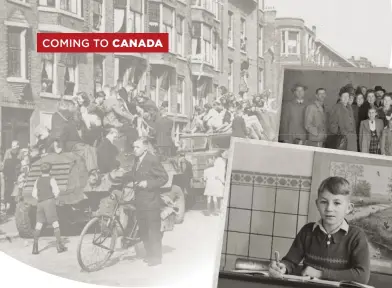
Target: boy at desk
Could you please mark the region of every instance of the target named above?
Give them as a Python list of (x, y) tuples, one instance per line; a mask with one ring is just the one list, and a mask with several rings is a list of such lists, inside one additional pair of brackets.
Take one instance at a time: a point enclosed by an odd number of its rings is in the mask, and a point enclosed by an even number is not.
[(353, 209), (353, 205), (350, 201), (350, 186), (347, 180), (341, 177), (329, 177), (322, 182), (318, 190), (318, 196), (316, 203), (321, 219), (315, 223), (309, 223), (304, 226), (297, 235), (287, 255), (280, 261), (272, 261), (270, 265), (270, 275), (273, 277), (279, 277), (283, 274), (294, 274), (303, 259), (303, 267), (301, 275), (321, 279), (333, 281), (353, 281), (365, 284), (369, 281), (370, 275), (370, 259), (367, 239), (365, 234), (360, 228), (348, 225), (345, 216)]

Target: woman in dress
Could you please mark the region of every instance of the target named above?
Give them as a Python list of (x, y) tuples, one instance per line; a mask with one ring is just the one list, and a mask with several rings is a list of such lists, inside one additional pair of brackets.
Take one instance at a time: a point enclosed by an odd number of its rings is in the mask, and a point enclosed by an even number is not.
[(215, 170), (213, 157), (207, 160), (207, 167), (204, 171), (203, 175), (203, 179), (205, 183), (205, 188), (204, 195), (207, 199), (207, 210), (205, 213), (206, 216), (214, 215), (218, 215), (218, 197), (222, 197), (220, 189), (220, 181), (218, 180), (218, 176)]

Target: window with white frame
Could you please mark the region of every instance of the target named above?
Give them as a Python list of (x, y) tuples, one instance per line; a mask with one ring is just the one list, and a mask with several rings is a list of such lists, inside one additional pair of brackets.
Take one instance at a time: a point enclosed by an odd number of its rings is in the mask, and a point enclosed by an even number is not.
[(94, 92), (96, 93), (102, 90), (104, 83), (104, 57), (100, 55), (95, 54), (93, 55), (94, 69)]
[(193, 22), (192, 25), (192, 55), (195, 56), (200, 56), (201, 58), (202, 50), (202, 43), (201, 39), (202, 29), (202, 23), (200, 22)]
[(221, 15), (220, 17), (221, 12), (221, 8), (219, 0), (212, 0), (213, 4), (212, 2), (212, 11), (215, 16), (216, 20), (220, 21)]
[(212, 53), (212, 27), (207, 25), (203, 23), (202, 38), (202, 53), (204, 56), (204, 61), (208, 63), (212, 63), (211, 55)]
[(42, 6), (55, 8), (56, 6), (56, 0), (39, 0), (39, 6)]
[(7, 35), (8, 44), (7, 42), (8, 54), (8, 71), (7, 76), (16, 78), (27, 79), (27, 56), (26, 33), (26, 29), (24, 28), (8, 26)]
[(164, 5), (163, 6), (163, 16), (162, 23), (163, 29), (161, 32), (165, 33), (165, 32), (169, 34), (169, 51), (173, 53), (175, 52), (175, 35), (174, 31), (175, 19), (175, 10), (168, 6)]
[(127, 31), (127, 5), (127, 1), (125, 0), (115, 0), (113, 1), (114, 15), (114, 23), (113, 32), (118, 33), (126, 33)]
[(185, 23), (184, 17), (180, 16), (177, 16), (176, 24), (177, 42), (177, 54), (181, 56), (185, 56), (184, 45), (184, 21)]
[(160, 9), (160, 4), (161, 3), (149, 1), (148, 4), (149, 24), (149, 32), (154, 33), (159, 33), (160, 31), (160, 14), (161, 16)]
[(166, 70), (162, 72), (156, 72), (152, 71), (150, 77), (150, 85), (151, 99), (156, 103), (157, 107), (161, 107), (163, 103), (167, 103), (169, 112), (171, 111), (170, 103), (171, 87), (171, 83), (170, 79), (171, 75), (169, 71), (167, 70)]
[(103, 0), (94, 0), (93, 3), (93, 29), (99, 31), (104, 31), (103, 14)]
[(258, 75), (258, 85), (259, 93), (263, 92), (264, 88), (264, 72), (262, 68), (259, 68)]
[(156, 33), (169, 33), (169, 50), (171, 53), (175, 53), (175, 48), (176, 46), (174, 29), (175, 25), (175, 10), (168, 6), (161, 3), (155, 2), (148, 2), (149, 24), (149, 32)]
[(230, 10), (228, 13), (228, 46), (233, 47), (234, 45), (234, 17), (232, 12)]
[(128, 19), (127, 32), (130, 33), (142, 33), (144, 30), (144, 19), (143, 14), (144, 0), (130, 0), (130, 5), (128, 13)]
[(180, 114), (185, 114), (185, 92), (185, 84), (184, 77), (178, 77), (177, 80), (177, 110), (176, 112)]
[(228, 76), (228, 88), (229, 92), (233, 93), (234, 91), (234, 64), (232, 60), (228, 60), (229, 67)]
[(82, 11), (82, 0), (60, 0), (60, 9), (71, 13), (79, 16), (83, 16)]
[(247, 45), (246, 28), (246, 20), (243, 18), (241, 18), (240, 35), (240, 49), (242, 52), (246, 52), (247, 50)]
[(214, 13), (214, 6), (215, 0), (192, 0), (192, 6), (194, 6), (205, 9), (206, 10), (212, 12), (210, 13)]
[(281, 48), (282, 54), (293, 55), (298, 55), (300, 52), (300, 35), (299, 31), (285, 30), (287, 31), (282, 31), (282, 43)]
[(54, 91), (55, 85), (54, 83), (55, 79), (55, 55), (50, 53), (46, 54), (41, 54), (41, 66), (42, 64), (41, 71), (41, 92), (46, 93), (52, 94), (56, 92)]
[(64, 64), (65, 64), (64, 85), (64, 95), (68, 96), (72, 96), (73, 95), (77, 92), (78, 76), (78, 68), (77, 57), (71, 54), (66, 54)]
[(259, 57), (263, 57), (264, 55), (263, 38), (264, 36), (263, 31), (264, 33), (263, 29), (263, 26), (259, 24), (258, 42), (258, 53)]
[(212, 34), (213, 38), (212, 57), (212, 63), (215, 70), (220, 71), (220, 65), (221, 61), (220, 56), (220, 48), (219, 41), (218, 37), (219, 37), (218, 33), (213, 32)]

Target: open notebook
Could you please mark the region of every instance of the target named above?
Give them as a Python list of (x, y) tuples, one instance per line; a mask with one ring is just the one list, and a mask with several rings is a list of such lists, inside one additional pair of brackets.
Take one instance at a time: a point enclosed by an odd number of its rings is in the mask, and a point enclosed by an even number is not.
[[(243, 274), (252, 275), (261, 275), (266, 277), (270, 277), (268, 264), (261, 261), (244, 259), (245, 258), (238, 258), (235, 264), (235, 268), (232, 272)], [(374, 287), (367, 285), (351, 281), (343, 281), (339, 282), (333, 281), (323, 280), (306, 276), (286, 275), (282, 275), (281, 278), (286, 280), (303, 282), (318, 283), (328, 285), (332, 287), (355, 288), (374, 288)]]

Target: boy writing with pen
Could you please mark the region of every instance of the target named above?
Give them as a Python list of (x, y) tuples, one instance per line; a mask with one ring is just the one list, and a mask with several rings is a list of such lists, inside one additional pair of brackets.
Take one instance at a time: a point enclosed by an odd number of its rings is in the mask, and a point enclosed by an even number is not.
[(321, 219), (315, 223), (309, 223), (304, 226), (297, 235), (287, 255), (280, 262), (278, 253), (275, 254), (275, 260), (271, 262), (269, 270), (271, 277), (279, 277), (283, 274), (296, 274), (300, 263), (303, 259), (303, 267), (300, 274), (303, 276), (333, 281), (353, 281), (365, 284), (369, 281), (370, 273), (370, 260), (368, 244), (366, 236), (360, 228), (348, 225), (345, 216), (352, 210), (353, 206), (350, 200), (351, 193), (349, 184), (347, 180), (341, 177), (329, 177), (322, 182), (318, 190), (318, 196), (316, 203)]

